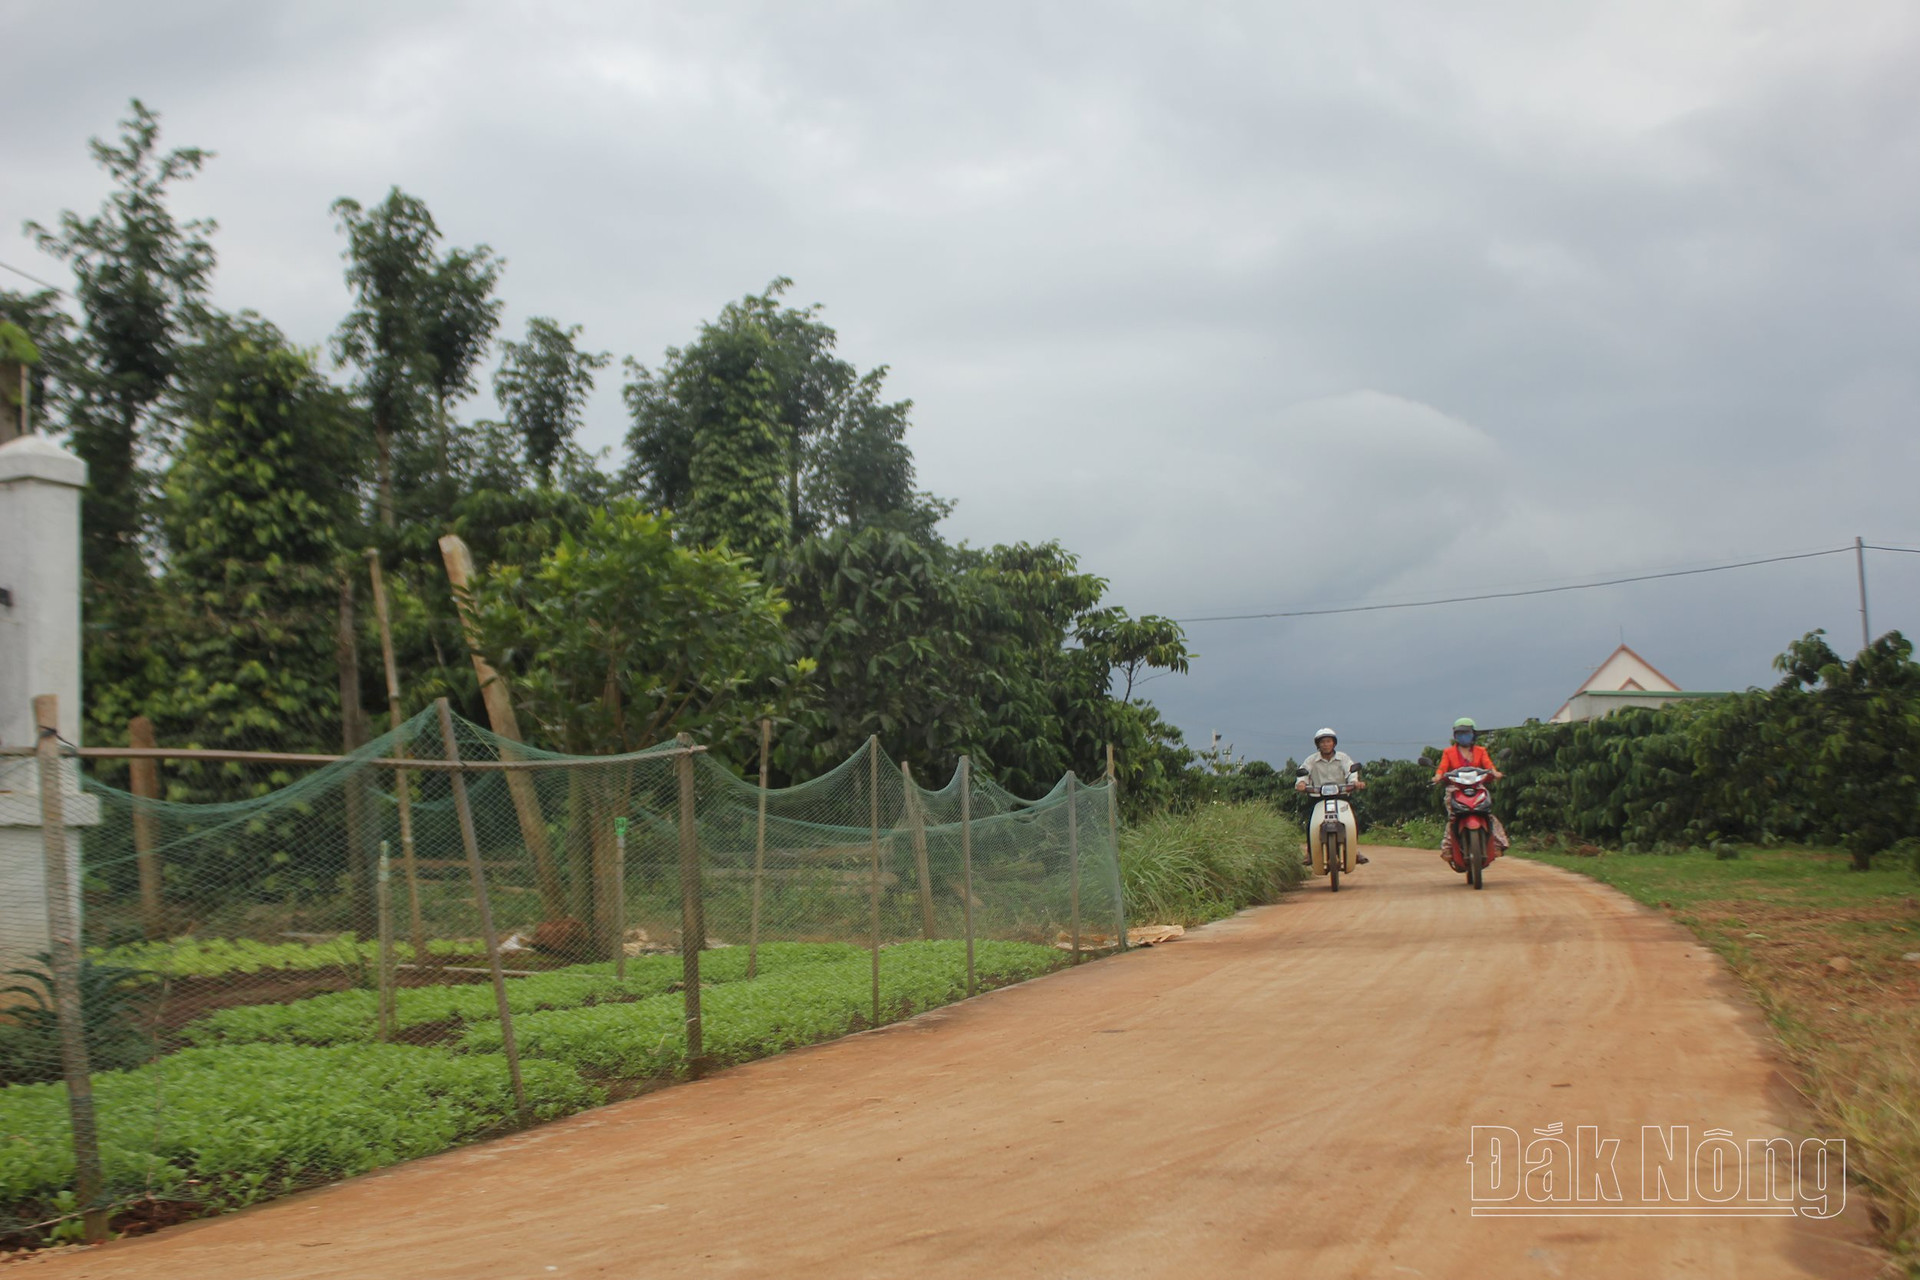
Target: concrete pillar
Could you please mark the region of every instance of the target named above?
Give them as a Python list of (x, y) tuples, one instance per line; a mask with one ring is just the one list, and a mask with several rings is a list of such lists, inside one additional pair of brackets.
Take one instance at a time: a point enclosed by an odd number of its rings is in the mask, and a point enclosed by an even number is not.
[[(59, 698), (59, 732), (67, 743), (81, 744), (81, 607), (80, 496), (87, 477), (84, 463), (48, 438), (34, 433), (0, 445), (0, 611), (0, 747), (33, 749), (36, 737), (31, 699), (50, 692)], [(38, 765), (32, 756), (0, 756), (0, 971), (33, 965), (33, 957), (49, 948)], [(80, 829), (99, 824), (99, 799), (80, 794), (77, 761), (63, 766), (63, 788), (70, 864), (81, 867)], [(78, 911), (78, 877), (70, 888)]]

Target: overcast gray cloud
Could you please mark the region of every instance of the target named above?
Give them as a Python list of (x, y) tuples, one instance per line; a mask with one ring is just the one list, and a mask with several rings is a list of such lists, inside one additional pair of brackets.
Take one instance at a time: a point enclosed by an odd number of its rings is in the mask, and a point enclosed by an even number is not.
[[(825, 302), (853, 360), (892, 365), (895, 392), (913, 397), (922, 483), (960, 501), (949, 532), (976, 542), (1059, 537), (1133, 609), (1181, 616), (1441, 595), (1877, 540), (1920, 545), (1913, 493), (1920, 403), (1920, 13), (1911, 4), (1400, 2), (1214, 5), (984, 5), (13, 3), (0, 4), (1, 225), (96, 205), (102, 187), (83, 150), (137, 94), (164, 114), (168, 139), (220, 153), (181, 205), (221, 220), (219, 302), (259, 309), (304, 343), (322, 343), (346, 305), (329, 203), (401, 186), (427, 199), (453, 242), (486, 241), (508, 257), (509, 330), (538, 313), (585, 325), (590, 343), (651, 362), (729, 299), (789, 274), (801, 300)], [(1668, 582), (1439, 610), (1193, 626), (1196, 670), (1145, 688), (1196, 738), (1218, 728), (1245, 753), (1281, 758), (1325, 720), (1370, 755), (1432, 738), (1463, 711), (1495, 724), (1550, 713), (1621, 636), (1689, 688), (1767, 683), (1769, 657), (1808, 628), (1857, 637), (1851, 561), (1838, 557)], [(1920, 628), (1920, 556), (1872, 559), (1876, 627)], [(624, 426), (613, 378), (594, 403), (589, 444), (616, 448)], [(0, 259), (60, 279), (24, 240)]]

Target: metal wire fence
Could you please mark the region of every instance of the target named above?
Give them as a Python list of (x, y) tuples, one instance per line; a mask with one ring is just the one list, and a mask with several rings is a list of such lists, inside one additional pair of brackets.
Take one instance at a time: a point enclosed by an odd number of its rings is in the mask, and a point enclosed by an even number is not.
[[(940, 788), (923, 787), (873, 743), (823, 777), (784, 789), (763, 789), (685, 741), (618, 758), (558, 757), (497, 736), (439, 706), (342, 759), (136, 757), (131, 778), (147, 794), (164, 794), (164, 775), (193, 778), (193, 793), (250, 794), (267, 769), (282, 786), (225, 804), (150, 799), (83, 775), (89, 766), (129, 779), (126, 761), (0, 759), (0, 821), (9, 887), (23, 885), (41, 836), (42, 777), (58, 777), (82, 954), (67, 1010), (55, 999), (58, 923), (47, 892), (11, 892), (0, 904), (0, 1204), (0, 1242), (76, 1237), (105, 1223), (132, 1230), (299, 1189), (638, 1092), (656, 1083), (890, 1021), (1123, 944), (1125, 936), (1112, 786), (1068, 777), (1039, 799), (1020, 799), (961, 765)], [(99, 1166), (90, 1166), (68, 1081), (90, 1090)]]

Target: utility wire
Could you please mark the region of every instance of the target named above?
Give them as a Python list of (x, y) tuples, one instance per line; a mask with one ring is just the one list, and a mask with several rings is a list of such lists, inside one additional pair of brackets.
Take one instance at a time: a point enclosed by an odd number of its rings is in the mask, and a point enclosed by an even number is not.
[(0, 269), (5, 269), (30, 281), (63, 296), (67, 296), (67, 291), (8, 263), (0, 262)]
[[(1850, 545), (1824, 550), (1769, 557), (1707, 567), (1624, 576), (1599, 581), (1500, 591), (1435, 599), (1323, 608), (1289, 610), (1171, 619), (1183, 625), (1211, 622), (1319, 616), (1429, 607), (1448, 604), (1533, 596), (1599, 588), (1646, 581), (1691, 576), (1775, 563), (1800, 560), (1853, 552), (1855, 547)], [(1913, 549), (1874, 547), (1878, 550), (1908, 551)]]
[(1920, 549), (1903, 547), (1888, 546), (1872, 544), (1863, 544), (1864, 549), (1913, 554), (1920, 554)]

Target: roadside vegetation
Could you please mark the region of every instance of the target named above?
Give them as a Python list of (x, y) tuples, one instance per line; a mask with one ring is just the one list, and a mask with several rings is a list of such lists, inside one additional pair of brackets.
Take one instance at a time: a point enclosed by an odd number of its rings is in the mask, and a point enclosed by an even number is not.
[(1120, 842), (1120, 866), (1128, 919), (1134, 923), (1198, 924), (1223, 917), (1247, 906), (1269, 902), (1304, 879), (1302, 830), (1298, 823), (1271, 804), (1260, 802), (1208, 802), (1187, 810), (1159, 812), (1123, 830)]
[[(632, 959), (623, 982), (604, 963), (509, 981), (529, 1107), (524, 1116), (514, 1108), (492, 989), (486, 986), (422, 988), (397, 992), (403, 1044), (366, 1044), (373, 992), (353, 990), (295, 1002), (224, 1009), (184, 1028), (181, 1047), (130, 1069), (98, 1072), (94, 1079), (108, 1196), (117, 1203), (116, 1229), (136, 1229), (252, 1202), (432, 1153), (532, 1121), (552, 1119), (685, 1075), (689, 1070), (679, 956)], [(746, 948), (707, 951), (703, 966), (706, 1067), (743, 1062), (873, 1025), (870, 955), (844, 944), (779, 943), (760, 947), (758, 977), (746, 979)], [(17, 1224), (0, 1246), (78, 1239), (65, 1086), (51, 1082), (10, 1085), (0, 1096), (0, 1215)], [(903, 943), (883, 950), (880, 1022), (892, 1023), (967, 995), (963, 942)], [(975, 946), (977, 989), (988, 990), (1037, 977), (1068, 962), (1059, 948), (984, 940)]]
[(1849, 1167), (1874, 1197), (1876, 1224), (1898, 1257), (1920, 1274), (1920, 886), (1906, 868), (1891, 862), (1864, 873), (1853, 870), (1851, 854), (1794, 847), (1729, 846), (1664, 855), (1606, 852), (1587, 846), (1581, 854), (1556, 841), (1516, 849), (1515, 853), (1591, 876), (1675, 918), (1723, 956), (1753, 994), (1800, 1072), (1802, 1090), (1824, 1129), (1848, 1140)]

